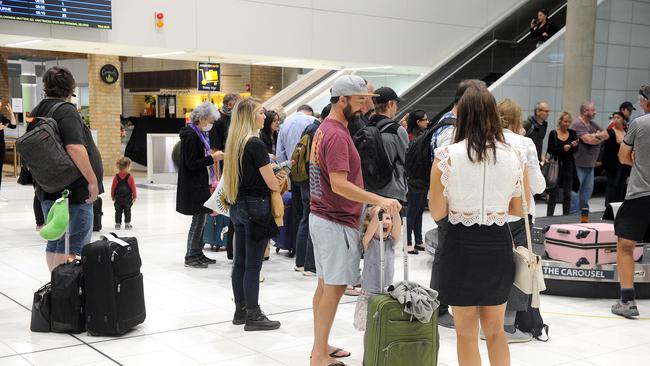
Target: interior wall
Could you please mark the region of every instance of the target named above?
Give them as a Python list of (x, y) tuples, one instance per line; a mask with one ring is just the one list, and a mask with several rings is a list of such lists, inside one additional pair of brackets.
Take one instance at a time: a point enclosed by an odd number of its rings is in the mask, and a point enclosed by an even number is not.
[[(525, 0), (399, 0), (237, 0), (225, 1), (203, 0), (113, 0), (113, 30), (89, 29), (3, 20), (0, 24), (0, 33), (25, 36), (106, 43), (106, 47), (83, 51), (109, 53), (115, 45), (127, 45), (136, 49), (185, 50), (250, 57), (254, 55), (312, 60), (325, 60), (341, 65), (350, 62), (395, 65), (411, 65), (415, 67), (429, 67), (441, 61), (446, 55), (477, 35), (491, 22)], [(158, 11), (165, 13), (165, 26), (162, 30), (155, 29), (153, 15)], [(381, 59), (376, 59), (377, 51), (381, 53)]]

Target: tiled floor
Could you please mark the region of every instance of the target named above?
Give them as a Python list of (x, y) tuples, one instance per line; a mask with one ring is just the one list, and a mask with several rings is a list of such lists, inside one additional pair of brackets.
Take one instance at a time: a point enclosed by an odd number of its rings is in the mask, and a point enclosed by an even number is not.
[[(207, 269), (186, 269), (182, 264), (189, 219), (174, 212), (175, 190), (140, 189), (138, 201), (134, 208), (132, 234), (139, 238), (143, 263), (147, 309), (147, 321), (126, 336), (114, 338), (31, 333), (29, 329), (31, 300), (34, 291), (49, 280), (44, 258), (44, 247), (35, 230), (32, 212), (32, 188), (19, 186), (5, 178), (1, 193), (11, 201), (0, 207), (0, 365), (193, 365), (282, 366), (308, 365), (312, 325), (311, 298), (316, 279), (304, 277), (293, 271), (292, 259), (274, 252), (270, 261), (264, 264), (263, 273), (265, 280), (261, 287), (261, 305), (269, 316), (282, 322), (281, 330), (264, 333), (245, 333), (242, 328), (230, 324), (233, 308), (229, 277), (230, 263), (223, 252), (216, 253), (206, 250), (207, 255), (217, 259), (218, 263)], [(650, 348), (650, 318), (632, 321), (615, 318), (609, 312), (610, 300), (600, 300), (544, 296), (542, 309), (545, 320), (551, 327), (549, 343), (536, 342), (511, 346), (513, 365), (649, 365), (647, 355)], [(344, 347), (352, 352), (348, 365), (361, 365), (363, 335), (352, 328), (355, 298), (345, 297), (340, 306), (332, 333), (332, 344)], [(456, 365), (455, 333), (441, 328), (440, 365)], [(410, 258), (411, 278), (426, 284), (430, 277), (431, 257), (423, 253)], [(109, 198), (104, 196), (104, 227), (110, 230), (114, 211)], [(650, 301), (639, 301), (642, 315), (650, 314)], [(432, 219), (425, 217), (425, 230), (432, 227)], [(401, 275), (401, 260), (397, 260), (396, 274)], [(602, 200), (595, 200), (595, 206), (602, 206)], [(485, 344), (481, 343), (481, 351), (486, 354)], [(544, 212), (546, 208), (540, 205), (537, 211)]]

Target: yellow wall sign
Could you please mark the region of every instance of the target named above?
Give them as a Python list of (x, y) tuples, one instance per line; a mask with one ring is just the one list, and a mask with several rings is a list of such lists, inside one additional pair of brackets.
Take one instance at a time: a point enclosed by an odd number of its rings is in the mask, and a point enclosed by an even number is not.
[(197, 89), (200, 91), (220, 91), (221, 82), (220, 81), (221, 77), (220, 70), (220, 64), (216, 63), (203, 63), (199, 62), (197, 69)]

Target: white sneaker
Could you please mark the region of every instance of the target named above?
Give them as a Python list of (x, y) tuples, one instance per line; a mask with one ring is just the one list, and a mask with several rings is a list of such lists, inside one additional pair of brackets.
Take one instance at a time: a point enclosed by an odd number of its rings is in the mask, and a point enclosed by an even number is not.
[(317, 275), (317, 273), (315, 272), (313, 272), (309, 270), (306, 270), (302, 272), (303, 276), (308, 277), (316, 277)]
[(294, 267), (294, 271), (299, 272), (304, 272), (304, 267), (300, 267), (296, 266)]
[(7, 203), (9, 202), (9, 200), (3, 196), (1, 194), (0, 197), (0, 202)]

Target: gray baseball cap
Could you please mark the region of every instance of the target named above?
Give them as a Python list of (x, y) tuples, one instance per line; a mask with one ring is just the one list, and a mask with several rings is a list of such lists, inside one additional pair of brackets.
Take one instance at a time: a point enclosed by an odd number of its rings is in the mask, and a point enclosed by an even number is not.
[(368, 92), (368, 88), (367, 83), (364, 79), (356, 75), (344, 75), (336, 79), (331, 89), (331, 96), (334, 97), (349, 96), (358, 95), (365, 96), (369, 96), (374, 97), (379, 95), (377, 94), (373, 94)]

